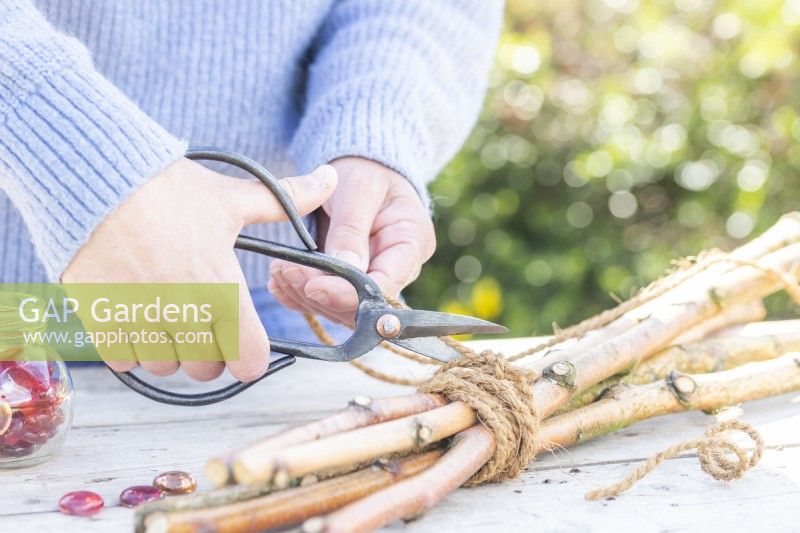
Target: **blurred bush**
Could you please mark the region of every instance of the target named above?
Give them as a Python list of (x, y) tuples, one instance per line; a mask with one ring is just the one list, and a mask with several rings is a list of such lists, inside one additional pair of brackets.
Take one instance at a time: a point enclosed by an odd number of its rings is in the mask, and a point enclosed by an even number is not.
[[(439, 245), (437, 253), (406, 294), (412, 305), (477, 315), (509, 326), (516, 335), (551, 333), (553, 323), (565, 326), (608, 307), (658, 276), (673, 259), (713, 247), (729, 248), (770, 226), (782, 213), (800, 208), (797, 183), (800, 161), (799, 70), (797, 52), (800, 41), (800, 0), (747, 2), (700, 0), (565, 0), (551, 1), (511, 0), (483, 114), (464, 149), (432, 185)], [(770, 307), (786, 311), (789, 303), (779, 298)]]

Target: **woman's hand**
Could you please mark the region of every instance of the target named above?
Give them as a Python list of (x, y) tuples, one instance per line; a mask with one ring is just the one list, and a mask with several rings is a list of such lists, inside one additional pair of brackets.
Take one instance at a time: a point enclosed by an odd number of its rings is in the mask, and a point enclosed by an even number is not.
[[(213, 379), (223, 371), (225, 359), (231, 374), (243, 381), (250, 381), (262, 375), (268, 367), (269, 341), (252, 302), (240, 267), (233, 252), (234, 241), (244, 225), (256, 223), (275, 222), (286, 218), (283, 209), (266, 187), (258, 181), (243, 180), (221, 175), (187, 159), (181, 159), (153, 177), (119, 206), (96, 228), (88, 242), (82, 246), (62, 275), (64, 283), (95, 282), (178, 282), (185, 283), (234, 282), (239, 284), (239, 354), (219, 354), (219, 362), (182, 361), (181, 347), (177, 344), (174, 360), (140, 361), (141, 366), (155, 375), (169, 375), (182, 366), (188, 375), (199, 380)], [(329, 197), (336, 186), (336, 172), (326, 164), (309, 175), (283, 179), (281, 183), (301, 213), (310, 213)], [(132, 353), (129, 361), (108, 362), (116, 371), (124, 371), (136, 366), (136, 356)]]
[[(367, 272), (388, 295), (395, 296), (419, 275), (421, 267), (435, 251), (435, 235), (429, 214), (413, 186), (400, 174), (376, 162), (358, 157), (346, 157), (331, 162), (339, 177), (338, 185), (332, 196), (323, 205), (324, 215), (320, 217), (320, 233), (325, 253), (352, 264)], [(290, 308), (322, 315), (341, 323), (352, 324), (357, 303), (356, 291), (345, 280), (311, 268), (275, 260), (270, 269), (272, 277), (268, 287), (279, 301)]]

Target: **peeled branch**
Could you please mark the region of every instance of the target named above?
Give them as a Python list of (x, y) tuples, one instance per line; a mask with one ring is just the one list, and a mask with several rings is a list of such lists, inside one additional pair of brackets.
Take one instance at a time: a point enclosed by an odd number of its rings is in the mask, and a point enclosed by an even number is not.
[[(738, 368), (717, 373), (692, 375), (676, 374), (669, 379), (650, 384), (621, 388), (609, 397), (583, 408), (548, 419), (539, 430), (540, 452), (571, 445), (606, 434), (648, 418), (695, 409), (712, 410), (747, 401), (800, 390), (800, 353), (790, 353), (773, 360), (748, 364)], [(324, 532), (353, 531), (368, 531), (404, 517), (424, 512), (465, 481), (482, 466), (469, 461), (474, 457), (490, 456), (494, 451), (494, 440), (490, 431), (482, 426), (476, 426), (467, 431), (479, 429), (485, 433), (483, 440), (476, 437), (469, 447), (453, 447), (444, 458), (422, 473), (342, 508), (324, 519)]]
[(290, 446), (319, 439), (370, 425), (419, 413), (444, 405), (446, 401), (438, 395), (418, 395), (386, 399), (373, 399), (363, 396), (357, 397), (344, 409), (320, 420), (296, 426), (243, 448), (232, 451), (209, 461), (206, 466), (206, 476), (218, 487), (232, 481), (232, 466), (237, 459), (245, 463), (251, 462), (266, 468), (273, 455)]
[(751, 362), (769, 360), (788, 352), (800, 350), (800, 320), (770, 322), (773, 333), (756, 336), (741, 336), (738, 329), (698, 342), (671, 346), (653, 357), (638, 364), (625, 374), (614, 376), (580, 393), (563, 410), (569, 411), (590, 403), (602, 396), (605, 391), (618, 384), (645, 384), (664, 378), (672, 371), (688, 373), (706, 373), (729, 369)]
[(725, 371), (697, 374), (672, 373), (665, 379), (641, 385), (628, 386), (622, 385), (609, 392), (603, 399), (576, 410), (548, 419), (539, 431), (543, 450), (567, 446), (608, 433), (646, 419), (671, 413), (692, 410), (712, 411), (743, 402), (800, 390), (800, 352), (791, 352), (771, 360), (751, 363)]
[(442, 451), (432, 451), (399, 459), (380, 461), (365, 469), (327, 480), (284, 490), (273, 494), (225, 505), (208, 508), (173, 512), (152, 512), (144, 518), (145, 531), (149, 533), (204, 533), (210, 531), (217, 533), (236, 533), (253, 532), (284, 527), (299, 523), (306, 517), (327, 513), (355, 500), (362, 498), (384, 487), (418, 473), (431, 465), (442, 455)]

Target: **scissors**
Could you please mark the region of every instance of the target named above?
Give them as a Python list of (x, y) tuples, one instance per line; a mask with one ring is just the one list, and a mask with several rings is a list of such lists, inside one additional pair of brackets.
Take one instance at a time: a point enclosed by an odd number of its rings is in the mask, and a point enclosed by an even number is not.
[(438, 337), (471, 333), (484, 334), (503, 333), (508, 331), (505, 327), (473, 317), (431, 311), (395, 308), (389, 303), (374, 280), (354, 266), (320, 252), (291, 200), (276, 178), (260, 164), (243, 155), (214, 148), (200, 147), (187, 150), (186, 157), (193, 160), (208, 160), (226, 163), (246, 171), (262, 182), (278, 200), (306, 249), (297, 248), (240, 234), (235, 241), (235, 248), (268, 256), (315, 268), (343, 278), (355, 288), (359, 302), (356, 313), (353, 333), (344, 343), (334, 346), (320, 345), (275, 338), (270, 339), (271, 353), (283, 355), (271, 358), (267, 371), (254, 381), (245, 383), (237, 381), (219, 389), (198, 393), (181, 393), (164, 390), (145, 381), (131, 372), (118, 372), (108, 368), (124, 384), (141, 395), (158, 402), (183, 406), (197, 406), (213, 404), (233, 397), (270, 375), (293, 364), (297, 357), (335, 362), (349, 361), (364, 355), (385, 341), (420, 354), (445, 362), (460, 357), (460, 353)]

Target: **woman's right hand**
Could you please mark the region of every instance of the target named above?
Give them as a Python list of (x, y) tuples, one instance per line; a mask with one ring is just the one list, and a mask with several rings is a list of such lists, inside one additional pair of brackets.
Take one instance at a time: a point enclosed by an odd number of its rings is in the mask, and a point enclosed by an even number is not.
[[(268, 367), (269, 346), (268, 337), (254, 307), (241, 269), (232, 249), (236, 239), (244, 225), (285, 220), (286, 216), (280, 204), (264, 185), (257, 181), (237, 179), (214, 172), (183, 157), (145, 183), (103, 220), (74, 257), (62, 275), (63, 283), (129, 282), (134, 283), (239, 283), (239, 354), (220, 354), (218, 362), (181, 361), (181, 349), (177, 346), (174, 360), (140, 361), (132, 353), (129, 361), (107, 361), (117, 371), (128, 371), (139, 364), (151, 373), (161, 376), (174, 373), (180, 365), (195, 380), (209, 380), (220, 375), (226, 364), (233, 376), (242, 381), (251, 381), (261, 376)], [(323, 165), (308, 175), (284, 179), (280, 182), (301, 214), (309, 213), (321, 205), (334, 191), (337, 181), (336, 171), (330, 166)]]

